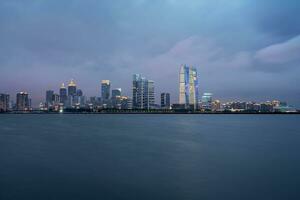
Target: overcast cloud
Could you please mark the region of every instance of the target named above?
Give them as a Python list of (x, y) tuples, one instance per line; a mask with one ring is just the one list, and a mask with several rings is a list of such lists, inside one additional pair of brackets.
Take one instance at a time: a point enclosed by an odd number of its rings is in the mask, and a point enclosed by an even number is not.
[(122, 87), (125, 94), (130, 95), (132, 74), (139, 73), (155, 81), (157, 94), (164, 91), (171, 92), (173, 103), (178, 99), (178, 73), (180, 64), (194, 65), (198, 69), (200, 76), (200, 93), (212, 92), (216, 98), (223, 100), (255, 100), (280, 99), (288, 101), (292, 104), (300, 106), (300, 12), (300, 1), (294, 0), (281, 1), (277, 0), (188, 0), (184, 1), (170, 0), (113, 0), (109, 1), (93, 0), (27, 0), (1, 0), (0, 5), (0, 92), (9, 92), (14, 98), (17, 91), (24, 90), (31, 92), (35, 104), (43, 100), (47, 89), (58, 90), (60, 84), (74, 78), (79, 86), (87, 96), (100, 96), (100, 80), (111, 79), (113, 87)]

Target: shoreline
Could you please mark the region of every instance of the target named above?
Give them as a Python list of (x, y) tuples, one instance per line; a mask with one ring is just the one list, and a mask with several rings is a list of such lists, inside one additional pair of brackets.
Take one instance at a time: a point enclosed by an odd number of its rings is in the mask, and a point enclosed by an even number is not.
[(300, 114), (300, 112), (193, 112), (189, 111), (179, 112), (164, 112), (154, 111), (150, 112), (142, 111), (138, 111), (126, 112), (128, 111), (120, 112), (105, 111), (95, 112), (61, 112), (52, 112), (38, 111), (22, 112), (16, 111), (13, 111), (9, 112), (0, 112), (0, 115), (7, 115), (22, 114), (26, 115), (27, 114), (34, 114), (43, 115), (47, 114), (52, 115), (52, 114), (61, 115), (80, 114), (99, 115), (104, 114), (125, 115), (169, 115), (212, 115), (296, 115)]

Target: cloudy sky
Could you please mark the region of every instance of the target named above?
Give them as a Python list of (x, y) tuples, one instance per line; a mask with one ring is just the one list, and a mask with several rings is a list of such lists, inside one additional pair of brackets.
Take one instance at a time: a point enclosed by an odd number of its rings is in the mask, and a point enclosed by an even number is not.
[(26, 90), (30, 93), (35, 104), (43, 100), (47, 89), (58, 90), (60, 84), (74, 78), (77, 84), (87, 96), (100, 96), (100, 80), (110, 78), (113, 87), (122, 87), (125, 94), (130, 95), (132, 74), (139, 72), (156, 83), (156, 93), (166, 91), (171, 93), (173, 103), (178, 100), (178, 73), (180, 64), (187, 64), (197, 67), (200, 77), (200, 92), (214, 92), (214, 97), (223, 100), (257, 100), (278, 99), (285, 100), (296, 106), (300, 107), (300, 0), (183, 0), (29, 0), (0, 0), (0, 92), (10, 93), (14, 98), (17, 91)]

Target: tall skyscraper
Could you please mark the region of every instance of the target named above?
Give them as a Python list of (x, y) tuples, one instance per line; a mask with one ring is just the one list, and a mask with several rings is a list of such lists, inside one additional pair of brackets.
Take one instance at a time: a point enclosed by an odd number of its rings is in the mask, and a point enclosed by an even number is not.
[(154, 107), (155, 105), (155, 98), (154, 85), (154, 81), (148, 80), (140, 75), (141, 74), (136, 74), (134, 75), (133, 76), (133, 93), (132, 100), (133, 108), (138, 109), (149, 109)]
[(29, 96), (27, 92), (19, 92), (18, 94), (17, 92), (16, 101), (16, 109), (19, 111), (26, 111), (30, 110), (30, 101)]
[(53, 99), (54, 91), (52, 90), (47, 90), (46, 93), (46, 102), (47, 106), (51, 106), (53, 103)]
[(0, 94), (0, 112), (7, 112), (9, 109), (9, 99), (10, 99), (8, 94)]
[(170, 109), (171, 105), (170, 104), (170, 94), (168, 93), (161, 93), (161, 108), (166, 109)]
[(77, 88), (76, 90), (76, 85), (73, 79), (72, 79), (68, 85), (68, 96), (76, 96)]
[(60, 103), (66, 104), (67, 100), (67, 90), (63, 82), (62, 84), (59, 91), (60, 99)]
[(107, 101), (110, 97), (110, 89), (111, 85), (109, 80), (102, 80), (101, 83), (101, 94), (102, 100)]
[(182, 65), (180, 68), (180, 73), (179, 80), (180, 78), (179, 85), (179, 102), (180, 104), (184, 104), (186, 108), (190, 108), (192, 105), (195, 110), (197, 107), (198, 101), (199, 99), (198, 76), (196, 68), (187, 66), (188, 65)]

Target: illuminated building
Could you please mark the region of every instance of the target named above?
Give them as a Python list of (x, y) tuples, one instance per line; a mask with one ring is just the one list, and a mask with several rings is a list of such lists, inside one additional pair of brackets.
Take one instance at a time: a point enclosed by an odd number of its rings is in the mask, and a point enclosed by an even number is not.
[(180, 67), (179, 86), (179, 104), (183, 104), (186, 108), (190, 108), (192, 107), (196, 110), (197, 106), (199, 98), (199, 93), (198, 76), (196, 68), (187, 66), (188, 65), (183, 65)]

